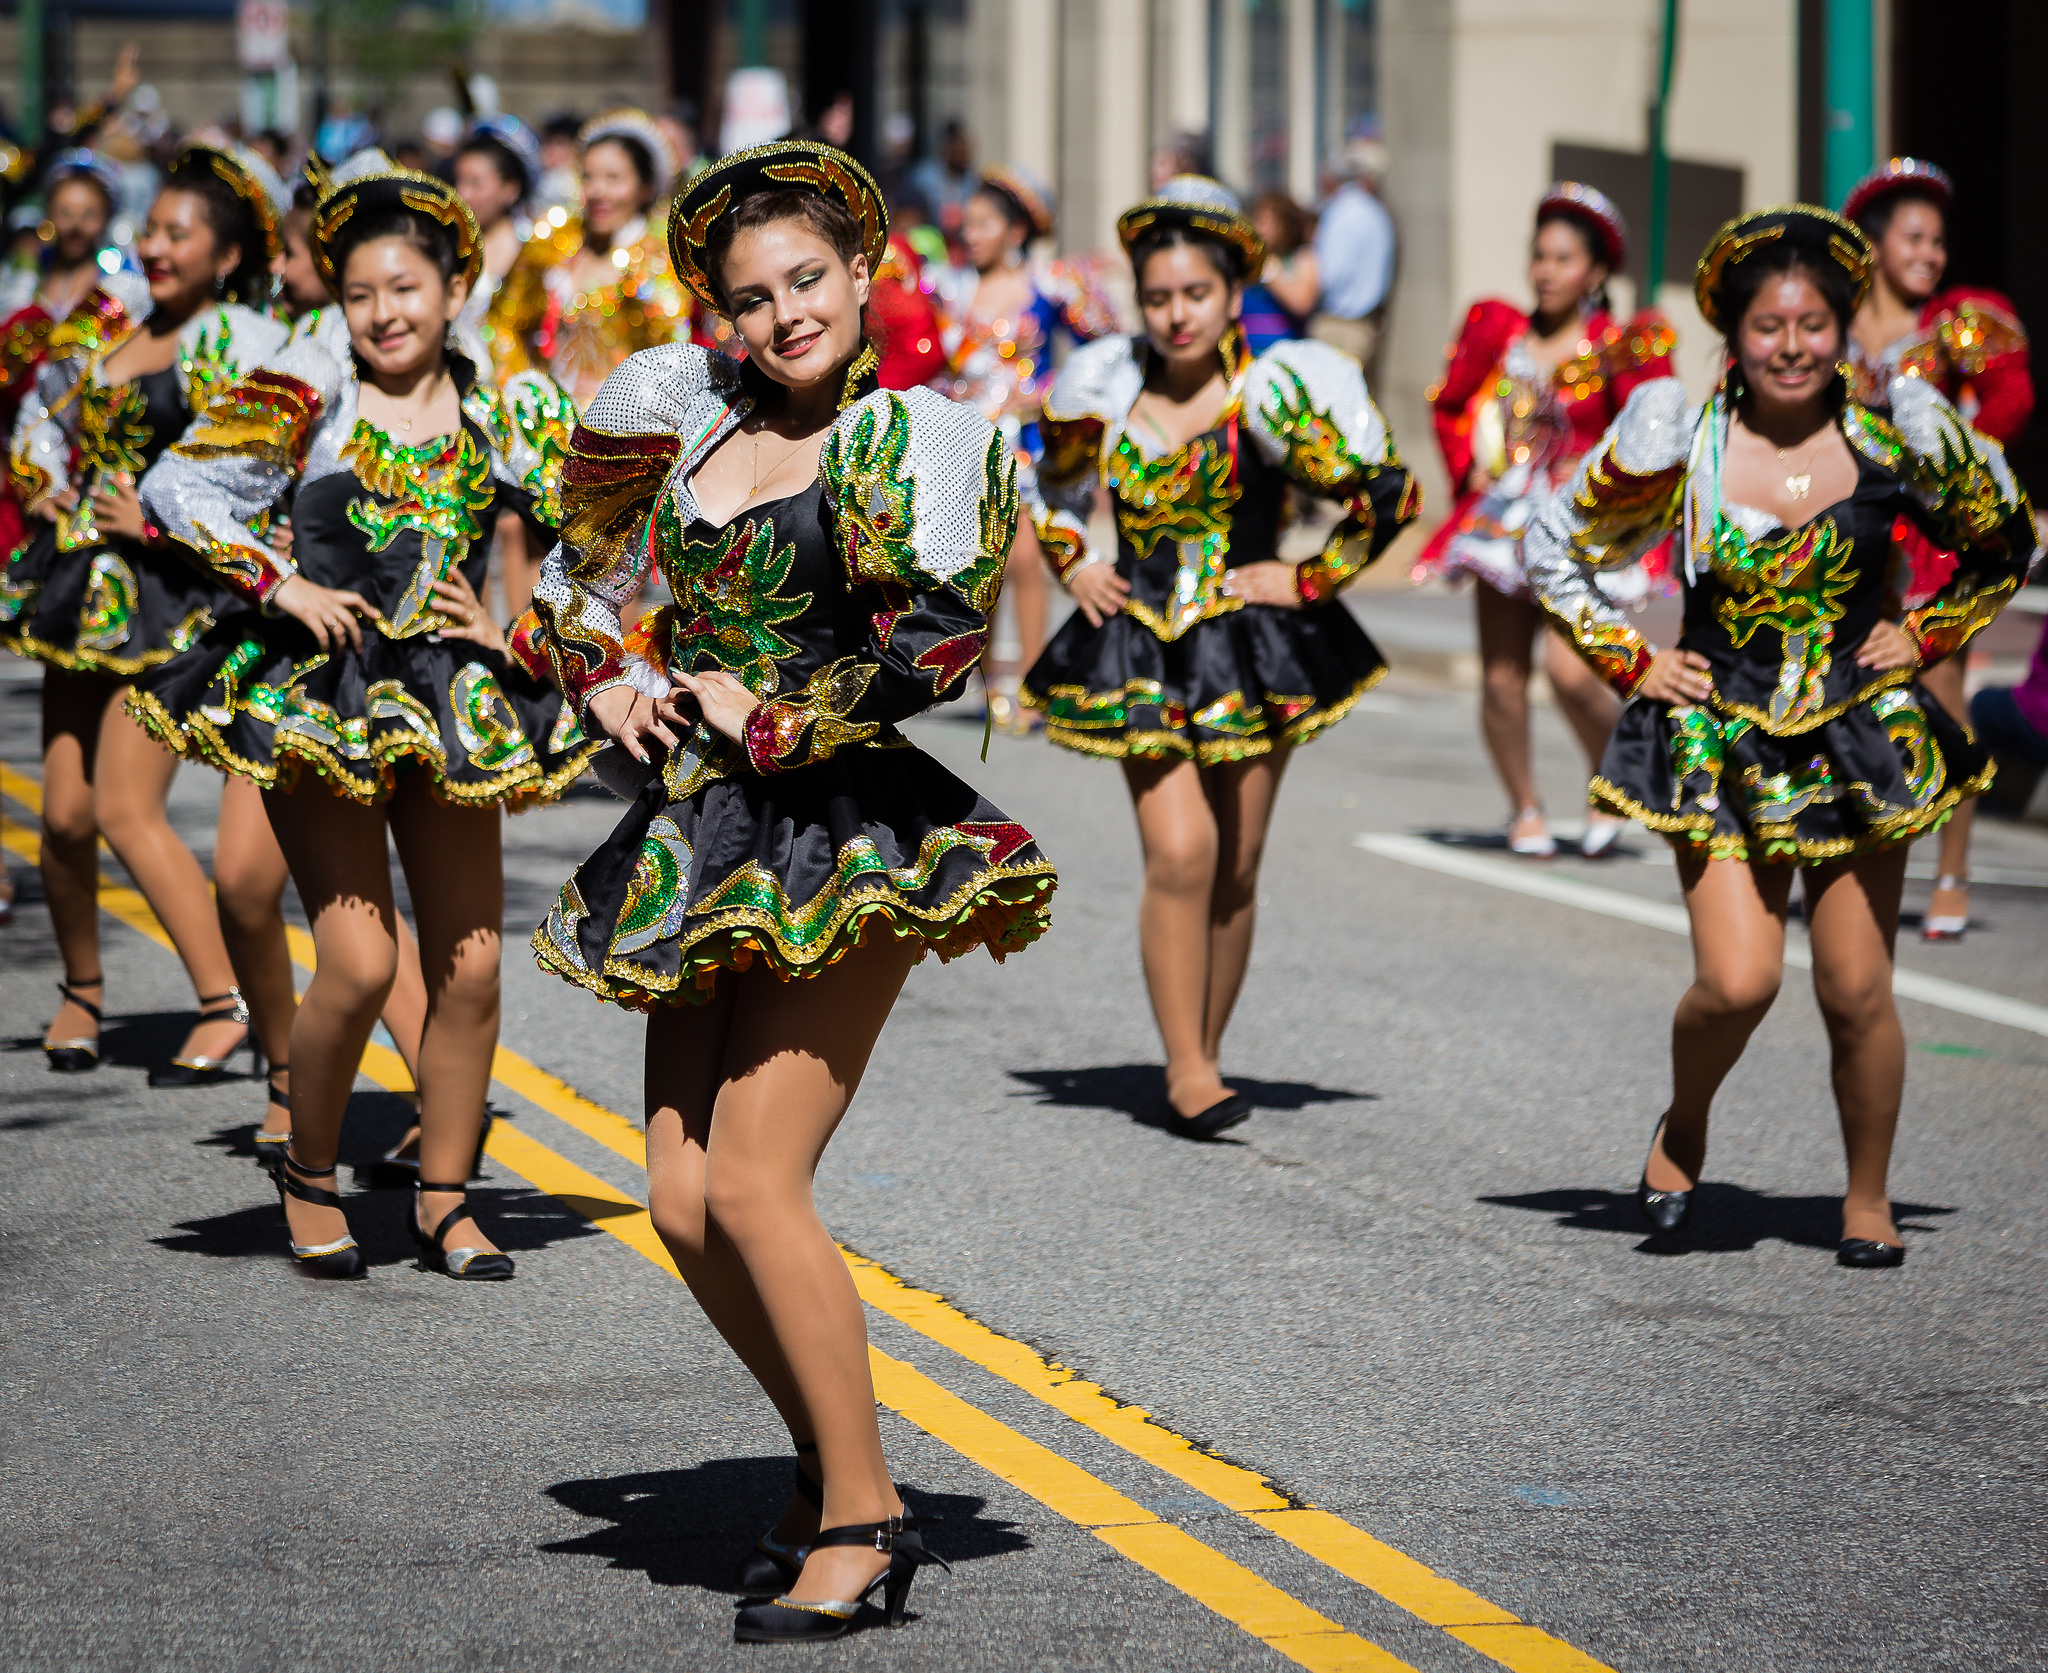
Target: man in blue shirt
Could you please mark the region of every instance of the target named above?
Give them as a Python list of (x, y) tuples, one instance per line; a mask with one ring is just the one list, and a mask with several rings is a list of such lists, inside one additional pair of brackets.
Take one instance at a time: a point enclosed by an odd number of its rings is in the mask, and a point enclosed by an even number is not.
[(1370, 384), (1374, 377), (1385, 304), (1394, 273), (1396, 241), (1392, 220), (1374, 190), (1386, 164), (1386, 149), (1377, 139), (1354, 140), (1330, 168), (1331, 192), (1322, 205), (1314, 245), (1321, 294), (1309, 327), (1310, 335), (1348, 352), (1364, 366)]

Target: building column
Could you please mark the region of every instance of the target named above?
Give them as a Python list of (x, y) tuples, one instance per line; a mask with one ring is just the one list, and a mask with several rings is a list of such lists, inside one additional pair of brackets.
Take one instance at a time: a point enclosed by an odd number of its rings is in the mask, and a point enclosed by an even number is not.
[(1213, 52), (1211, 134), (1217, 176), (1240, 191), (1250, 174), (1249, 141), (1249, 97), (1250, 49), (1249, 17), (1241, 0), (1215, 0), (1211, 7)]
[(1827, 205), (1839, 204), (1853, 185), (1872, 168), (1876, 154), (1874, 118), (1874, 26), (1872, 0), (1826, 0), (1826, 129), (1824, 139), (1824, 191)]
[(1287, 0), (1286, 79), (1288, 114), (1288, 190), (1298, 203), (1313, 204), (1317, 194), (1319, 165), (1317, 36), (1320, 0)]
[(1049, 10), (1040, 0), (1009, 0), (1006, 37), (1006, 129), (1003, 159), (1030, 171), (1050, 186), (1057, 176), (1055, 129), (1058, 94)]

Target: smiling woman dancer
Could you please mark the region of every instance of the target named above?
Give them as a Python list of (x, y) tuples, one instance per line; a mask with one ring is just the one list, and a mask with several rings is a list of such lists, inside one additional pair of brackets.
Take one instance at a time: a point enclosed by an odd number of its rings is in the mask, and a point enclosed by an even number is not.
[[(1849, 353), (1857, 399), (1880, 413), (1888, 409), (1890, 383), (1903, 372), (1926, 379), (1963, 410), (1974, 428), (2004, 447), (2025, 431), (2035, 403), (2027, 338), (2009, 299), (1994, 291), (1970, 287), (1940, 288), (1947, 266), (1946, 219), (1954, 188), (1944, 170), (1915, 158), (1894, 158), (1853, 187), (1841, 211), (1864, 231), (1877, 253), (1875, 283), (1853, 322)], [(1941, 833), (1936, 882), (1922, 920), (1923, 940), (1960, 941), (1969, 925), (1968, 855), (1975, 803), (1966, 799)], [(1903, 543), (1911, 562), (1905, 605), (1915, 609), (1940, 589), (1955, 559), (1911, 531)], [(1970, 721), (1963, 658), (1951, 658), (1929, 669), (1923, 684), (1959, 724)]]
[[(1139, 930), (1145, 976), (1167, 1056), (1165, 1076), (1174, 1132), (1205, 1139), (1247, 1118), (1251, 1107), (1220, 1079), (1220, 1043), (1249, 960), (1262, 847), (1290, 750), (1337, 722), (1386, 669), (1371, 641), (1335, 596), (1419, 510), (1419, 495), (1368, 395), (1358, 362), (1319, 342), (1284, 342), (1253, 360), (1237, 325), (1245, 276), (1262, 271), (1264, 245), (1228, 190), (1206, 177), (1180, 176), (1120, 218), (1119, 233), (1133, 264), (1147, 335), (1106, 337), (1074, 351), (1046, 399), (1035, 517), (1041, 542), (1079, 607), (1027, 675), (1020, 701), (1044, 712), (1051, 742), (1122, 761), (1145, 859)], [(1346, 514), (1319, 555), (1295, 565), (1276, 558), (1290, 484), (1345, 504)], [(1101, 480), (1112, 493), (1119, 541), (1113, 558), (1089, 551), (1084, 526)]]
[(672, 270), (660, 231), (648, 217), (669, 191), (678, 164), (657, 123), (643, 111), (622, 108), (594, 119), (579, 134), (583, 206), (580, 218), (551, 210), (517, 258), (487, 312), (483, 332), (500, 381), (530, 367), (545, 370), (580, 407), (630, 353), (655, 345), (688, 338), (690, 323), (689, 297)]
[[(501, 810), (554, 799), (596, 748), (580, 739), (555, 690), (507, 663), (474, 601), (497, 508), (514, 504), (552, 522), (544, 465), (567, 444), (568, 404), (553, 386), (528, 373), (503, 398), (446, 342), (480, 260), (476, 224), (450, 186), (365, 152), (354, 159), (314, 211), (313, 254), (342, 305), (223, 395), (144, 482), (146, 504), (252, 602), (135, 692), (130, 709), (166, 745), (262, 785), (267, 812), (312, 925), (318, 964), (291, 1029), (291, 1137), (276, 1175), (294, 1257), (318, 1277), (356, 1277), (364, 1268), (330, 1181), (355, 1070), (399, 958), (386, 836), (395, 841), (414, 907), (428, 1005), (417, 1057), (420, 1101), (419, 1186), (412, 1228), (426, 1265), (466, 1280), (511, 1278), (514, 1262), (488, 1244), (464, 1205), (465, 1182), (476, 1158), (498, 1022)], [(289, 560), (275, 553), (251, 527), (289, 491), (295, 532)]]
[[(1916, 682), (1916, 670), (1957, 654), (2012, 596), (2036, 550), (2031, 511), (1996, 445), (1973, 433), (1928, 381), (1895, 379), (1887, 419), (1849, 398), (1840, 366), (1851, 319), (1871, 280), (1872, 252), (1861, 232), (1824, 209), (1798, 205), (1745, 215), (1724, 227), (1699, 263), (1695, 292), (1704, 319), (1728, 336), (1730, 360), (1721, 390), (1702, 408), (1687, 408), (1680, 384), (1664, 379), (1639, 389), (1565, 494), (1553, 500), (1524, 544), (1533, 585), (1580, 651), (1628, 700), (1593, 785), (1600, 804), (1670, 835), (1692, 927), (1696, 973), (1672, 1023), (1673, 1095), (1655, 1134), (1637, 1200), (1656, 1232), (1680, 1231), (1692, 1218), (1713, 1096), (1776, 997), (1791, 884), (1799, 872), (1848, 1168), (1838, 1260), (1849, 1267), (1897, 1266), (1905, 1258), (1885, 1186), (1904, 1079), (1904, 1045), (1890, 983), (1907, 847), (1990, 781), (1987, 755)], [(1598, 572), (1626, 563), (1676, 528), (1685, 536), (1685, 626), (1677, 648), (1656, 652), (1596, 585)], [(1902, 515), (1958, 560), (1952, 575), (1926, 604), (1892, 620), (1893, 522)]]
[[(99, 957), (97, 838), (104, 835), (170, 934), (199, 995), (200, 1020), (171, 1062), (151, 1070), (152, 1084), (195, 1085), (224, 1079), (231, 1054), (249, 1039), (250, 1021), (202, 868), (170, 826), (164, 808), (175, 766), (122, 712), (118, 701), (128, 681), (189, 647), (233, 601), (200, 559), (146, 517), (134, 484), (238, 367), (279, 347), (286, 327), (258, 310), (268, 294), (280, 209), (253, 159), (195, 146), (182, 151), (137, 238), (147, 286), (110, 274), (56, 331), (16, 423), (12, 476), (37, 532), (0, 570), (0, 643), (44, 662), (42, 876), (65, 973), (62, 1004), (45, 1037), (48, 1066), (67, 1073), (96, 1067), (104, 996)], [(258, 804), (231, 794), (223, 800), (215, 864), (232, 877), (238, 832), (261, 823)], [(290, 1018), (287, 1003), (260, 1016), (262, 1049), (276, 1059)]]
[[(1514, 853), (1545, 859), (1556, 851), (1532, 772), (1528, 699), (1533, 643), (1541, 634), (1545, 670), (1592, 772), (1615, 722), (1614, 698), (1556, 634), (1547, 631), (1523, 570), (1523, 533), (1642, 382), (1671, 376), (1672, 331), (1655, 312), (1618, 322), (1608, 311), (1605, 283), (1626, 262), (1626, 228), (1619, 211), (1603, 193), (1573, 181), (1552, 184), (1538, 205), (1529, 258), (1532, 311), (1493, 298), (1473, 305), (1439, 382), (1429, 392), (1439, 443), (1457, 498), (1452, 514), (1421, 554), (1415, 576), (1472, 577), (1482, 664), (1481, 732), (1510, 802), (1508, 845)], [(1589, 815), (1578, 851), (1588, 859), (1611, 852), (1627, 822), (1595, 810)], [(1602, 587), (1625, 603), (1645, 597), (1649, 581), (1639, 568), (1603, 577)]]
[[(621, 747), (637, 794), (615, 834), (577, 870), (533, 944), (542, 965), (614, 1002), (647, 1009), (648, 1206), (703, 1311), (774, 1403), (799, 1452), (796, 1496), (740, 1572), (742, 1587), (783, 1593), (738, 1615), (741, 1641), (807, 1641), (841, 1636), (878, 1583), (893, 1626), (926, 1550), (892, 1483), (879, 1440), (862, 1309), (844, 1262), (812, 1204), (811, 1183), (912, 964), (985, 946), (999, 958), (1044, 931), (1055, 875), (1028, 833), (902, 738), (894, 723), (957, 694), (982, 652), (1015, 519), (1014, 460), (988, 420), (925, 389), (876, 393), (862, 314), (888, 231), (880, 192), (856, 162), (824, 144), (786, 142), (739, 152), (698, 176), (674, 205), (670, 237), (677, 271), (745, 340), (747, 364), (682, 343), (629, 358), (585, 412), (564, 477), (564, 542), (546, 561), (535, 601), (562, 686)], [(617, 610), (657, 565), (676, 599), (623, 641)]]

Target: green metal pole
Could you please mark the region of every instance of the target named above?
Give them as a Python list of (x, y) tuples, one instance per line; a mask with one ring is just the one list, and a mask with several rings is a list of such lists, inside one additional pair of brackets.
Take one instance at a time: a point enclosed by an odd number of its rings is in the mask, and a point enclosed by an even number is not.
[(740, 29), (739, 54), (742, 67), (758, 67), (767, 65), (768, 0), (740, 0)]
[(1638, 300), (1638, 307), (1654, 307), (1664, 278), (1669, 189), (1669, 160), (1666, 139), (1667, 118), (1680, 18), (1678, 0), (1664, 0), (1658, 85), (1650, 116), (1649, 155), (1649, 222), (1644, 253), (1644, 293)]
[(43, 143), (44, 45), (43, 0), (18, 0), (18, 41), (20, 85), (20, 135), (24, 149), (38, 149)]
[(1825, 85), (1826, 129), (1824, 138), (1823, 179), (1827, 205), (1839, 205), (1853, 185), (1874, 166), (1877, 145), (1874, 129), (1874, 33), (1872, 0), (1826, 0)]

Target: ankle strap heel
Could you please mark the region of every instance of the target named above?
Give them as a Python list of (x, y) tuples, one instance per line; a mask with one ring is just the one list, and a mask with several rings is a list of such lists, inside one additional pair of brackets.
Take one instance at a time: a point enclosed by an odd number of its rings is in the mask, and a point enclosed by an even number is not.
[(784, 1595), (769, 1603), (750, 1605), (739, 1612), (735, 1629), (735, 1641), (773, 1643), (814, 1642), (835, 1639), (849, 1632), (861, 1606), (878, 1587), (882, 1590), (884, 1619), (891, 1628), (904, 1626), (910, 1586), (918, 1569), (931, 1563), (950, 1570), (950, 1566), (924, 1546), (921, 1532), (906, 1508), (904, 1513), (877, 1523), (839, 1526), (821, 1531), (810, 1548), (865, 1547), (889, 1555), (889, 1565), (852, 1600), (799, 1601)]
[(87, 1014), (95, 1025), (96, 1035), (44, 1043), (46, 1066), (51, 1072), (66, 1073), (86, 1072), (96, 1068), (100, 1062), (98, 1030), (103, 1021), (101, 1006), (83, 997), (77, 988), (104, 988), (104, 978), (74, 979), (67, 975), (66, 980), (55, 985), (62, 998)]
[[(336, 1177), (336, 1167), (315, 1171), (300, 1164), (293, 1155), (287, 1139), (273, 1177), (279, 1193), (280, 1210), (285, 1214), (289, 1234), (289, 1215), (284, 1206), (288, 1197), (316, 1206), (343, 1209), (343, 1200), (339, 1193), (307, 1182)], [(367, 1273), (356, 1240), (345, 1232), (340, 1239), (318, 1245), (302, 1245), (290, 1240), (291, 1254), (302, 1269), (319, 1278), (354, 1279)]]
[[(452, 1228), (466, 1217), (474, 1217), (466, 1199), (466, 1182), (442, 1184), (422, 1180), (416, 1188), (415, 1211), (408, 1221), (412, 1235), (421, 1252), (419, 1265), (425, 1270), (441, 1272), (452, 1278), (473, 1281), (504, 1281), (515, 1277), (516, 1264), (511, 1257), (498, 1251), (472, 1246), (447, 1249), (445, 1240)], [(419, 1211), (422, 1196), (429, 1192), (457, 1195), (461, 1199), (444, 1215), (430, 1233), (421, 1226)]]

